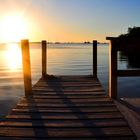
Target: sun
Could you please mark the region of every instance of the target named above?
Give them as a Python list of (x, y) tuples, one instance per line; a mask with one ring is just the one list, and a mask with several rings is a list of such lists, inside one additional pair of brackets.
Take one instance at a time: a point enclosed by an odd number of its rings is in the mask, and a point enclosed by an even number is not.
[(17, 15), (8, 15), (4, 17), (3, 17), (0, 22), (0, 32), (1, 36), (0, 36), (2, 40), (4, 40), (6, 42), (11, 42), (18, 41), (26, 37), (27, 28), (25, 20), (23, 16)]

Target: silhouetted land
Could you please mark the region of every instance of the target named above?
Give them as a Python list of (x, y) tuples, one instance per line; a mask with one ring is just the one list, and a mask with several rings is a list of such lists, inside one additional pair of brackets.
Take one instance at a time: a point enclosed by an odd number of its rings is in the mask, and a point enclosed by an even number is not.
[(128, 32), (127, 34), (123, 34), (119, 35), (120, 36), (116, 39), (116, 43), (118, 48), (119, 49), (129, 55), (130, 54), (135, 54), (140, 53), (137, 51), (140, 51), (140, 27), (135, 27), (131, 28), (128, 28)]
[(127, 34), (123, 34), (118, 37), (117, 40), (117, 45), (118, 49), (121, 51), (120, 55), (121, 53), (123, 59), (123, 57), (127, 57), (128, 59), (128, 67), (135, 68), (140, 68), (140, 60), (139, 62), (140, 58), (140, 27), (134, 27), (132, 28), (128, 28), (128, 32)]
[(140, 37), (140, 27), (135, 27), (135, 26), (132, 28), (128, 28), (128, 30), (127, 34), (123, 34), (119, 35), (119, 39), (125, 40), (126, 39), (139, 39)]

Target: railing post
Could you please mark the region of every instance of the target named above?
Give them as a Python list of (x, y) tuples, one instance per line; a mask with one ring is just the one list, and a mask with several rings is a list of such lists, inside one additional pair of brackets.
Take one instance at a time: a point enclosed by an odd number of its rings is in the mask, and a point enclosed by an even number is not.
[(110, 44), (109, 51), (109, 96), (112, 98), (117, 98), (117, 50), (115, 45), (115, 41), (113, 40), (112, 39)]
[(96, 76), (97, 78), (97, 41), (95, 40), (93, 40), (93, 76)]
[(24, 82), (25, 96), (31, 95), (32, 94), (31, 89), (32, 91), (31, 75), (31, 71), (30, 60), (30, 56), (29, 45), (29, 41), (27, 40), (21, 40), (21, 44), (22, 56), (23, 72)]
[(46, 76), (47, 72), (47, 67), (46, 69), (47, 61), (47, 44), (45, 40), (43, 40), (42, 43), (42, 76)]

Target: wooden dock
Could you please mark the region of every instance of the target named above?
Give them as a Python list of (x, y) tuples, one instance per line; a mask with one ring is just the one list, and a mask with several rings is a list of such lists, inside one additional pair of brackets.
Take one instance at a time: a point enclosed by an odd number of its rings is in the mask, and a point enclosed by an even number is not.
[(122, 139), (124, 140), (137, 139), (126, 121), (123, 116), (117, 108), (112, 100), (107, 96), (100, 83), (98, 78), (90, 76), (61, 76), (59, 77), (42, 78), (32, 87), (32, 95), (23, 98), (19, 101), (17, 105), (11, 112), (4, 120), (0, 122), (0, 139), (4, 140), (11, 139), (9, 140), (22, 139), (36, 139), (59, 140), (79, 140), (102, 139), (111, 139), (115, 140)]
[(28, 40), (23, 40), (21, 43), (22, 52), (23, 72), (24, 82), (25, 96), (19, 101), (15, 107), (5, 118), (0, 120), (0, 140), (31, 140), (35, 139), (54, 140), (101, 140), (105, 139), (112, 140), (132, 140), (137, 139), (124, 117), (121, 113), (117, 108), (112, 98), (116, 98), (116, 93), (117, 85), (115, 71), (116, 71), (117, 66), (112, 64), (116, 64), (116, 60), (113, 59), (113, 53), (111, 53), (111, 65), (110, 80), (111, 82), (109, 90), (109, 95), (105, 92), (102, 86), (97, 77), (97, 41), (93, 41), (93, 74), (90, 76), (51, 76), (47, 75), (47, 45), (46, 41), (42, 41), (42, 77), (36, 84), (32, 86), (31, 73), (30, 59), (29, 44)]

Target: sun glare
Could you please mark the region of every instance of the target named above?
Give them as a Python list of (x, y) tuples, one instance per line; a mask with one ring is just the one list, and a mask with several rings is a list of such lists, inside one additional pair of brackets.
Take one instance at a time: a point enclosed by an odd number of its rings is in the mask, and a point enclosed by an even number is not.
[(18, 45), (16, 44), (8, 44), (7, 47), (7, 49), (5, 53), (5, 57), (7, 62), (8, 67), (11, 71), (15, 71), (16, 70), (17, 71), (21, 66), (21, 51)]
[(8, 41), (14, 42), (12, 41), (17, 41), (21, 40), (21, 39), (26, 37), (26, 35), (27, 29), (25, 20), (22, 16), (18, 15), (7, 15), (9, 16), (5, 16), (2, 20), (1, 18), (0, 25), (1, 39), (7, 42)]

